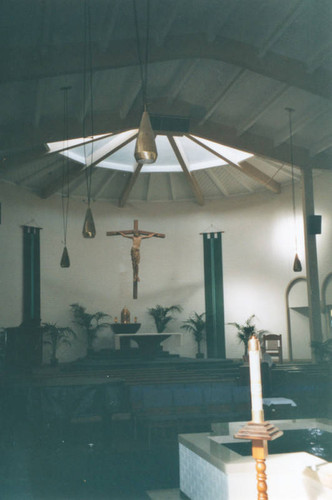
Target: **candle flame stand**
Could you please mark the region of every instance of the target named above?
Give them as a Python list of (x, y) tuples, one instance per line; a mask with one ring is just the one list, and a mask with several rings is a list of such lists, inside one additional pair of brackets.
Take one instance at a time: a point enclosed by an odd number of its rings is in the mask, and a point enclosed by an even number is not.
[(271, 423), (264, 421), (261, 377), (260, 364), (260, 348), (258, 339), (253, 335), (249, 341), (248, 345), (249, 359), (252, 421), (249, 422), (233, 436), (237, 439), (244, 439), (252, 441), (252, 455), (256, 462), (257, 484), (258, 500), (268, 500), (267, 487), (266, 463), (265, 463), (268, 452), (267, 441), (274, 440), (281, 436), (284, 433), (278, 429)]

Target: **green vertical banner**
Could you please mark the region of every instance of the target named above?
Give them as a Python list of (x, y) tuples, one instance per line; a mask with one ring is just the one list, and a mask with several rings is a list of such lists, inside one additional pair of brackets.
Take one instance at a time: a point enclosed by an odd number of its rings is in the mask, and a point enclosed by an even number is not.
[(23, 226), (23, 323), (27, 325), (40, 325), (40, 251), (40, 228), (27, 226)]
[(206, 321), (206, 331), (207, 353), (209, 358), (226, 358), (225, 345), (224, 308), (223, 285), (222, 250), (222, 232), (215, 232), (213, 233), (203, 233), (204, 263), (205, 299)]

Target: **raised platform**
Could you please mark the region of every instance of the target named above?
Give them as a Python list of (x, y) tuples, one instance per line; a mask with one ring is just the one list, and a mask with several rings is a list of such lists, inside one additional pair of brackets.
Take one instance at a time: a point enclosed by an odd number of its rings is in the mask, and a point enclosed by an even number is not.
[[(233, 437), (247, 422), (230, 422), (220, 425), (217, 429), (213, 425), (216, 435), (210, 433), (202, 434), (188, 434), (179, 436), (180, 471), (180, 488), (187, 498), (203, 498), (207, 500), (243, 500), (245, 490), (247, 498), (257, 498), (256, 476), (251, 455), (251, 443), (249, 443), (249, 455), (243, 454), (239, 451), (234, 451), (233, 444), (244, 444)], [(268, 455), (267, 460), (268, 492), (270, 500), (291, 499), (311, 500), (314, 498), (327, 499), (331, 498), (332, 489), (323, 484), (318, 477), (314, 479), (312, 473), (329, 464), (325, 455), (329, 456), (329, 448), (327, 438), (325, 442), (325, 448), (320, 444), (319, 437), (323, 434), (330, 435), (332, 429), (331, 422), (325, 420), (312, 419), (308, 420), (281, 420), (273, 422), (277, 427), (285, 432), (308, 430), (311, 445), (300, 436), (296, 442), (287, 435), (287, 446), (285, 451), (280, 448)], [(306, 471), (312, 472), (305, 476)], [(310, 432), (314, 428), (316, 432)], [(277, 439), (274, 443), (279, 444)]]

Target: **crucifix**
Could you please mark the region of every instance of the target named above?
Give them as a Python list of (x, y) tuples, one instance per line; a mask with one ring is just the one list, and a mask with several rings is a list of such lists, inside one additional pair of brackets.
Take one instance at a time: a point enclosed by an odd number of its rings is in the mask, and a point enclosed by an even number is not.
[(132, 239), (131, 257), (133, 270), (133, 298), (137, 300), (137, 285), (140, 280), (138, 275), (140, 258), (140, 245), (142, 240), (148, 238), (154, 237), (161, 238), (165, 238), (165, 234), (153, 232), (146, 231), (138, 229), (138, 220), (134, 220), (134, 226), (132, 230), (110, 231), (106, 233), (107, 236), (111, 236), (120, 235), (126, 238)]

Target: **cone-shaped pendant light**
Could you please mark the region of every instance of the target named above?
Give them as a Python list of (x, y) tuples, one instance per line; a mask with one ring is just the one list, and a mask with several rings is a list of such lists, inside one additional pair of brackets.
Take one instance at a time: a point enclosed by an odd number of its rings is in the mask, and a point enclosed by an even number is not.
[(82, 233), (84, 238), (94, 238), (96, 235), (96, 231), (93, 217), (92, 212), (90, 206), (87, 209), (84, 222), (83, 229)]
[(151, 164), (155, 162), (157, 158), (157, 150), (155, 140), (155, 135), (152, 128), (150, 118), (147, 109), (147, 98), (148, 76), (148, 63), (149, 41), (150, 15), (150, 7), (149, 0), (146, 1), (146, 32), (145, 55), (144, 64), (141, 55), (141, 48), (139, 32), (139, 27), (136, 0), (133, 1), (134, 8), (135, 28), (136, 32), (137, 48), (141, 76), (143, 107), (143, 112), (140, 123), (134, 154), (136, 161), (141, 164)]
[(64, 247), (60, 263), (60, 266), (63, 268), (69, 268), (70, 266), (70, 261), (68, 251), (66, 246), (64, 246)]
[(155, 162), (157, 158), (157, 151), (155, 141), (155, 135), (152, 128), (148, 112), (145, 110), (143, 113), (140, 124), (139, 129), (135, 150), (135, 158), (138, 163), (146, 164), (150, 164)]
[(300, 272), (302, 271), (302, 267), (301, 262), (299, 258), (297, 253), (296, 253), (293, 265), (293, 271), (296, 272)]

